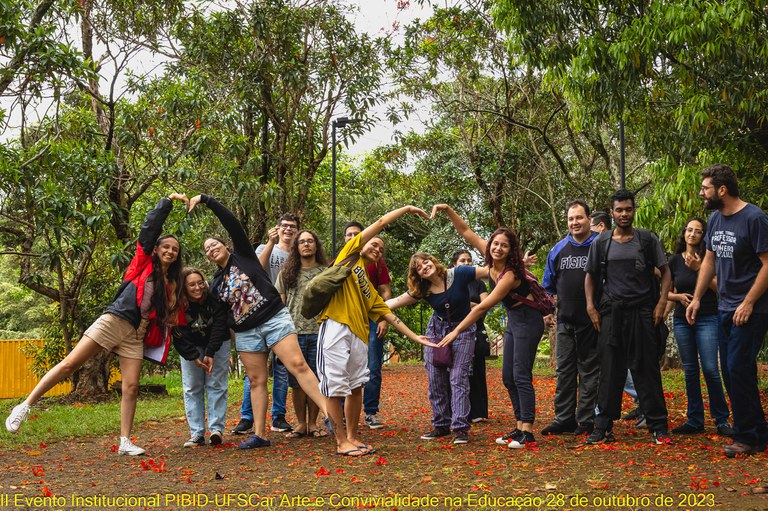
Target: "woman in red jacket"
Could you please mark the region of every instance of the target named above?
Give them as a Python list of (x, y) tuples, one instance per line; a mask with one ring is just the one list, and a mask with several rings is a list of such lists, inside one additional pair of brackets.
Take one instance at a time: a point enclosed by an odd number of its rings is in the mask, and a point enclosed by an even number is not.
[(180, 247), (177, 239), (171, 235), (161, 236), (163, 225), (172, 208), (172, 200), (188, 201), (185, 195), (174, 193), (160, 201), (146, 216), (141, 228), (135, 254), (114, 300), (103, 314), (86, 330), (81, 339), (70, 353), (44, 376), (25, 400), (14, 408), (5, 423), (8, 432), (17, 433), (30, 412), (30, 408), (50, 389), (70, 376), (87, 361), (103, 350), (118, 354), (122, 379), (121, 418), (121, 439), (118, 453), (126, 455), (142, 455), (145, 451), (131, 442), (131, 434), (136, 406), (145, 334), (149, 328), (154, 333), (166, 331), (172, 322), (172, 310), (176, 301), (181, 266)]

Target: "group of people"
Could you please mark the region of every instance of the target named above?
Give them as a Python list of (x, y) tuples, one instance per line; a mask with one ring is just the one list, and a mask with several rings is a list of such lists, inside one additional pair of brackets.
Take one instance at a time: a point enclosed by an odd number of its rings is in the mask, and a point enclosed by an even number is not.
[[(704, 406), (699, 375), (702, 371), (708, 391), (710, 412), (717, 433), (734, 439), (723, 448), (725, 456), (747, 455), (764, 451), (768, 442), (768, 430), (759, 394), (756, 358), (768, 330), (768, 216), (761, 209), (740, 199), (737, 177), (728, 165), (716, 164), (703, 169), (700, 195), (707, 210), (713, 211), (708, 222), (698, 217), (690, 218), (682, 229), (673, 255), (668, 260), (655, 233), (634, 227), (635, 197), (626, 190), (618, 190), (611, 198), (611, 216), (616, 227), (611, 230), (610, 218), (602, 212), (591, 213), (587, 203), (577, 200), (567, 204), (568, 235), (549, 252), (542, 286), (557, 299), (555, 420), (542, 430), (542, 434), (588, 433), (587, 444), (614, 441), (613, 422), (620, 418), (622, 391), (634, 391), (639, 406), (638, 423), (646, 426), (657, 445), (671, 442), (659, 361), (665, 350), (668, 333), (664, 320), (672, 309), (674, 332), (684, 372), (688, 402), (686, 421), (671, 431), (675, 434), (696, 434), (705, 432)], [(730, 414), (722, 383), (731, 401), (733, 428), (729, 422)]]
[[(549, 252), (542, 286), (557, 302), (556, 316), (537, 306), (539, 284), (526, 269), (527, 261), (515, 232), (501, 226), (485, 241), (447, 204), (435, 204), (431, 214), (409, 205), (386, 214), (367, 228), (353, 221), (345, 227), (345, 244), (333, 262), (348, 267), (349, 274), (316, 318), (301, 315), (303, 296), (309, 282), (328, 267), (318, 234), (299, 228), (299, 218), (285, 214), (256, 251), (235, 215), (211, 196), (172, 194), (147, 214), (140, 233), (135, 256), (113, 303), (87, 331), (71, 353), (42, 378), (30, 395), (6, 419), (7, 430), (17, 433), (37, 399), (102, 349), (118, 354), (123, 378), (120, 454), (144, 454), (131, 440), (143, 346), (148, 330), (172, 331), (173, 344), (181, 355), (185, 406), (191, 435), (184, 447), (206, 444), (206, 396), (208, 442), (216, 445), (223, 441), (231, 331), (247, 376), (240, 421), (233, 433), (254, 432), (240, 447), (246, 449), (271, 445), (266, 437), (268, 354), (273, 353), (273, 400), (271, 429), (293, 438), (333, 435), (338, 455), (358, 457), (376, 452), (359, 434), (360, 412), (365, 411), (364, 424), (373, 430), (383, 426), (379, 413), (384, 336), (389, 325), (423, 347), (432, 414), (431, 429), (420, 437), (427, 441), (451, 435), (454, 444), (468, 443), (471, 424), (489, 417), (484, 361), (489, 349), (483, 319), (490, 309), (501, 302), (507, 313), (501, 375), (515, 413), (515, 427), (495, 441), (510, 448), (522, 448), (533, 443), (536, 402), (532, 373), (537, 349), (547, 322), (556, 321), (557, 380), (554, 421), (542, 430), (542, 434), (588, 434), (587, 444), (614, 441), (613, 422), (621, 417), (622, 390), (635, 389), (640, 412), (655, 444), (671, 443), (659, 363), (667, 337), (664, 318), (674, 308), (674, 330), (684, 368), (688, 401), (687, 422), (671, 431), (679, 435), (704, 432), (704, 409), (698, 370), (703, 369), (716, 432), (734, 438), (723, 450), (727, 456), (765, 451), (768, 431), (758, 391), (756, 357), (768, 327), (768, 215), (740, 199), (735, 174), (725, 164), (704, 168), (701, 194), (706, 208), (714, 211), (708, 223), (699, 217), (688, 220), (673, 256), (668, 260), (655, 233), (634, 227), (634, 194), (621, 189), (612, 196), (610, 214), (591, 212), (586, 202), (575, 199), (566, 206), (569, 234)], [(407, 213), (429, 219), (443, 213), (469, 245), (484, 256), (484, 266), (473, 266), (470, 250), (457, 250), (448, 268), (432, 255), (417, 251), (408, 262), (407, 292), (392, 298), (381, 230)], [(204, 241), (205, 256), (218, 267), (210, 282), (198, 268), (182, 268), (178, 239), (160, 235), (173, 200), (184, 202), (189, 211), (203, 203), (217, 216), (232, 242), (212, 236)], [(424, 299), (434, 310), (424, 335), (416, 335), (391, 312)], [(298, 425), (292, 427), (285, 419), (287, 388), (291, 388)], [(731, 400), (733, 423), (731, 427), (722, 381)]]

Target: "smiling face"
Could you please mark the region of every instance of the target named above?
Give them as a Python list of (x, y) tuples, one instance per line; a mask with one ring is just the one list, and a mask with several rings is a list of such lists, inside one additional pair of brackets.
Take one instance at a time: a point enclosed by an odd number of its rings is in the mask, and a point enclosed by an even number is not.
[(498, 234), (491, 240), (489, 249), (491, 257), (495, 261), (502, 261), (506, 262), (511, 250), (511, 240), (504, 234)]
[(414, 268), (418, 276), (423, 280), (427, 280), (436, 274), (436, 268), (432, 260), (428, 259), (414, 259)]
[(378, 237), (374, 237), (366, 243), (361, 250), (360, 254), (368, 263), (377, 263), (383, 257), (384, 251), (384, 241)]
[(286, 245), (290, 245), (294, 239), (298, 230), (298, 225), (296, 221), (290, 220), (282, 220), (278, 226), (278, 234), (280, 239), (280, 243)]
[(580, 241), (585, 240), (590, 235), (590, 220), (583, 206), (579, 204), (577, 204), (568, 209), (567, 216), (568, 229), (575, 240)]
[(166, 268), (176, 261), (178, 257), (180, 249), (179, 243), (174, 237), (167, 237), (160, 240), (152, 252), (157, 255), (164, 268)]
[(192, 302), (202, 302), (207, 294), (207, 284), (202, 275), (196, 272), (193, 272), (186, 276), (184, 284), (184, 290), (188, 298)]
[(635, 211), (634, 201), (627, 199), (626, 200), (614, 201), (611, 210), (614, 222), (616, 226), (623, 229), (627, 229), (632, 227)]
[(685, 229), (685, 240), (688, 245), (697, 246), (701, 243), (704, 235), (704, 227), (700, 221), (696, 220), (691, 220), (687, 225)]
[(224, 267), (229, 259), (230, 255), (229, 249), (220, 240), (213, 238), (209, 238), (205, 240), (203, 247), (206, 257), (220, 267)]

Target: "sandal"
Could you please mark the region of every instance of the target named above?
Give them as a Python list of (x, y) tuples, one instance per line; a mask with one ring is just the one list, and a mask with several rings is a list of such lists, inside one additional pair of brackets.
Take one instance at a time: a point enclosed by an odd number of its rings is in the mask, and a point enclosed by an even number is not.
[(307, 434), (307, 433), (299, 431), (294, 430), (289, 432), (285, 435), (286, 438), (291, 439), (296, 439), (301, 438), (308, 435)]
[(328, 436), (328, 432), (324, 430), (312, 430), (307, 433), (307, 436), (314, 438), (320, 438)]

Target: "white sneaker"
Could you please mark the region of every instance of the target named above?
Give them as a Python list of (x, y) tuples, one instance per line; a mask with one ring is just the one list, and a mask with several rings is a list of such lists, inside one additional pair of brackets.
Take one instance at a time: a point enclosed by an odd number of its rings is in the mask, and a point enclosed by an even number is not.
[(30, 407), (24, 402), (23, 402), (13, 408), (6, 420), (5, 424), (8, 431), (14, 434), (18, 432), (23, 422), (27, 419), (30, 412)]
[(132, 443), (130, 439), (126, 437), (121, 437), (120, 446), (117, 454), (124, 455), (135, 456), (144, 454), (146, 451)]

